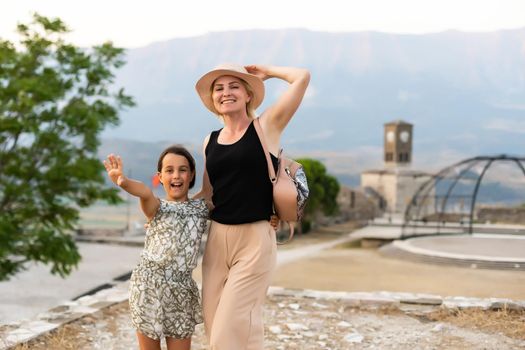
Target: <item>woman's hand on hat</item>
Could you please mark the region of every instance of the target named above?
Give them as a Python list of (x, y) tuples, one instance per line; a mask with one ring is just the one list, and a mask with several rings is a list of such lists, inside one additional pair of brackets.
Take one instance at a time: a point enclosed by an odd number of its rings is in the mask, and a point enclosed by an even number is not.
[(265, 65), (249, 65), (245, 66), (245, 68), (248, 72), (249, 73), (258, 77), (263, 81), (269, 78), (270, 78), (269, 71), (269, 67)]

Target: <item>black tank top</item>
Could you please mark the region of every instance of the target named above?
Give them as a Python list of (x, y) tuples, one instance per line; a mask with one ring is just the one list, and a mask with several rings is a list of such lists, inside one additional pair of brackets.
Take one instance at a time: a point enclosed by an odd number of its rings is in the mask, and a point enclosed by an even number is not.
[[(273, 212), (272, 201), (272, 185), (269, 179), (267, 163), (263, 149), (252, 121), (240, 140), (232, 144), (224, 145), (217, 142), (218, 135), (222, 129), (212, 132), (205, 150), (207, 170), (213, 190), (213, 199), (214, 208), (210, 215), (211, 219), (223, 224), (238, 224), (249, 223), (264, 220), (269, 220)], [(277, 169), (278, 160), (275, 156), (271, 155), (274, 168)]]

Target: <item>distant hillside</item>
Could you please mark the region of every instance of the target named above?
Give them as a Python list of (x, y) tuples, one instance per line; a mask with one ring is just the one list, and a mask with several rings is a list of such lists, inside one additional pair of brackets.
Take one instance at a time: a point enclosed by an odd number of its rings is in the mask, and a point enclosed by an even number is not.
[[(163, 149), (170, 145), (170, 143), (162, 142), (151, 143), (131, 140), (104, 139), (99, 152), (101, 160), (111, 152), (122, 156), (126, 174), (151, 186), (151, 177), (156, 173), (158, 156)], [(496, 167), (488, 172), (479, 190), (478, 203), (505, 203), (514, 205), (525, 204), (525, 178), (516, 166), (512, 173), (501, 168)], [(358, 157), (341, 158), (340, 154), (315, 152), (309, 153), (302, 152), (302, 156), (311, 157), (319, 160), (326, 166), (329, 173), (337, 178), (341, 185), (355, 188), (360, 186), (360, 171), (366, 168), (367, 162)], [(200, 189), (203, 167), (203, 159), (201, 153), (201, 147), (189, 144), (184, 144), (195, 157), (197, 164), (197, 179), (194, 191)], [(472, 194), (475, 183), (471, 180), (468, 184), (458, 183), (453, 194)], [(441, 186), (446, 185), (445, 189), (440, 188), (440, 193), (444, 194), (451, 182), (441, 182)], [(163, 194), (162, 189), (158, 188), (159, 195)], [(472, 178), (476, 178), (476, 174), (473, 174)]]
[[(291, 152), (338, 152), (362, 157), (361, 151), (378, 150), (382, 145), (382, 124), (395, 119), (403, 119), (415, 124), (415, 158), (423, 167), (427, 164), (448, 164), (459, 159), (481, 154), (510, 153), (525, 153), (525, 29), (484, 33), (466, 33), (453, 31), (424, 35), (402, 35), (371, 32), (347, 33), (326, 33), (301, 30), (259, 30), (213, 33), (196, 37), (171, 40), (128, 51), (127, 64), (119, 73), (118, 80), (137, 100), (138, 106), (122, 115), (122, 123), (118, 128), (106, 130), (106, 138), (124, 138), (145, 141), (183, 142), (199, 145), (207, 133), (222, 126), (201, 104), (194, 90), (194, 84), (200, 75), (221, 62), (266, 63), (307, 67), (312, 72), (312, 81), (303, 104), (290, 124), (284, 138), (284, 146)], [(260, 111), (283, 89), (284, 83), (270, 79), (267, 83), (267, 98)]]

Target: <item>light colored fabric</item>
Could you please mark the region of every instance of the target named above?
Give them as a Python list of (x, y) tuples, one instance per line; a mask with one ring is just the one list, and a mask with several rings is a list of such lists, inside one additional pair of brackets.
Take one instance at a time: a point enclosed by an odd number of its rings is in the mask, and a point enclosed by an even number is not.
[(263, 350), (264, 331), (262, 319), (262, 307), (276, 262), (276, 243), (275, 232), (268, 221), (260, 221), (253, 223), (237, 225), (225, 225), (212, 221), (203, 260), (203, 309), (205, 330), (212, 350)]
[(204, 200), (192, 200), (184, 202), (174, 202), (161, 200), (160, 208), (150, 223), (146, 234), (145, 245), (139, 264), (134, 270), (130, 279), (130, 296), (129, 300), (132, 324), (141, 333), (153, 339), (158, 339), (167, 336), (179, 339), (191, 337), (194, 331), (195, 325), (203, 322), (199, 291), (195, 282), (192, 278), (192, 271), (196, 267), (202, 235), (207, 227), (208, 210)]
[(168, 266), (176, 271), (184, 272), (193, 269), (197, 266), (199, 250), (202, 234), (207, 229), (208, 210), (205, 203), (202, 199), (179, 202), (167, 201), (161, 198), (161, 204), (155, 216), (149, 223), (145, 239), (145, 246), (141, 256), (142, 260), (152, 261), (162, 266)]

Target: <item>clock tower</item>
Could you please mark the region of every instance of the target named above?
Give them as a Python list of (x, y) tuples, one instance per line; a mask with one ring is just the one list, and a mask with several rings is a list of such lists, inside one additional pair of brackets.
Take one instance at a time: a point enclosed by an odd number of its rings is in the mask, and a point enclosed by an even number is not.
[[(412, 159), (413, 125), (401, 120), (398, 120), (384, 124), (384, 165), (383, 169), (378, 169), (368, 170), (361, 173), (361, 186), (380, 199), (380, 203), (384, 203), (384, 210), (391, 215), (399, 215), (400, 221), (407, 206), (411, 201), (413, 196), (421, 186), (431, 179), (432, 175), (422, 171), (416, 170), (410, 167)], [(433, 208), (435, 203), (434, 199), (435, 189), (431, 189), (429, 193), (430, 200), (425, 204), (425, 208)]]
[(384, 124), (384, 162), (387, 167), (407, 166), (411, 164), (412, 158), (413, 125), (400, 120), (399, 120)]

